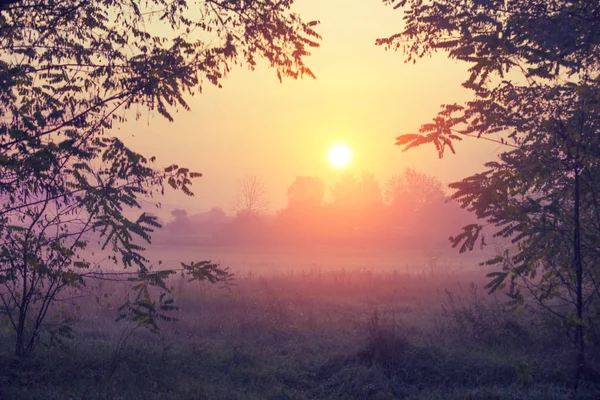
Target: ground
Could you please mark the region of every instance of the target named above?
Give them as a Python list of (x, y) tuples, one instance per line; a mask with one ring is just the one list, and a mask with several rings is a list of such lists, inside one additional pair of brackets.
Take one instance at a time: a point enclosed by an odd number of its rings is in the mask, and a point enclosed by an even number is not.
[[(385, 269), (322, 267), (307, 265), (306, 269), (286, 269), (239, 273), (232, 287), (222, 288), (204, 283), (186, 283), (178, 277), (170, 282), (180, 310), (175, 315), (179, 321), (162, 323), (159, 335), (137, 328), (123, 321), (115, 322), (116, 308), (126, 289), (111, 283), (93, 289), (94, 294), (56, 311), (49, 322), (71, 317), (75, 338), (56, 342), (46, 333), (33, 355), (23, 359), (13, 357), (10, 331), (1, 334), (0, 363), (0, 399), (463, 399), (600, 399), (600, 387), (593, 376), (587, 377), (576, 393), (572, 384), (574, 356), (566, 335), (555, 320), (529, 312), (518, 314), (505, 309), (502, 296), (489, 296), (484, 289), (485, 271), (474, 269), (443, 268), (429, 260), (409, 268)], [(592, 364), (598, 365), (597, 352), (590, 350)]]

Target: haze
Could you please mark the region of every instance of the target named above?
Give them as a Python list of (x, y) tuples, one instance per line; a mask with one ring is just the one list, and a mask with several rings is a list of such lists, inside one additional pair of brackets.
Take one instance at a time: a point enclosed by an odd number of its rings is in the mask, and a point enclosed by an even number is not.
[[(377, 1), (303, 0), (295, 8), (305, 20), (320, 20), (318, 31), (324, 37), (320, 46), (307, 60), (318, 79), (285, 80), (280, 84), (274, 72), (261, 62), (255, 71), (234, 67), (221, 90), (205, 83), (203, 94), (189, 98), (190, 112), (179, 110), (172, 124), (157, 115), (146, 115), (119, 128), (119, 135), (144, 155), (157, 156), (159, 164), (166, 165), (175, 162), (205, 175), (194, 182), (195, 197), (189, 198), (179, 193), (168, 192), (160, 201), (164, 207), (158, 213), (165, 219), (174, 208), (183, 208), (193, 214), (218, 206), (231, 214), (236, 195), (237, 181), (248, 174), (262, 179), (268, 191), (269, 213), (280, 209), (287, 204), (286, 190), (297, 176), (317, 176), (329, 186), (339, 180), (341, 174), (349, 172), (359, 176), (364, 172), (373, 173), (380, 182), (408, 167), (437, 177), (445, 184), (465, 177), (495, 155), (498, 146), (470, 138), (456, 146), (460, 157), (449, 156), (439, 160), (434, 150), (427, 146), (405, 153), (393, 144), (399, 134), (414, 132), (436, 114), (441, 104), (465, 101), (469, 95), (460, 85), (466, 76), (466, 67), (448, 59), (444, 55), (405, 65), (403, 55), (374, 45), (375, 39), (398, 32), (402, 25), (402, 12), (393, 10)], [(352, 149), (353, 159), (348, 169), (332, 168), (326, 157), (331, 145), (342, 142)]]
[[(396, 399), (600, 399), (600, 116), (600, 1), (364, 0), (88, 0), (84, 1), (8, 0), (0, 1), (0, 200), (0, 399), (319, 399), (391, 400)], [(404, 64), (407, 54), (375, 46), (375, 42), (406, 45), (417, 64)], [(186, 96), (203, 76), (224, 88), (203, 81), (198, 95)], [(278, 76), (313, 75), (318, 78), (278, 81)], [(234, 63), (241, 59), (258, 63), (254, 71)], [(419, 59), (429, 49), (441, 50), (437, 57)], [(185, 109), (164, 109), (175, 101)]]

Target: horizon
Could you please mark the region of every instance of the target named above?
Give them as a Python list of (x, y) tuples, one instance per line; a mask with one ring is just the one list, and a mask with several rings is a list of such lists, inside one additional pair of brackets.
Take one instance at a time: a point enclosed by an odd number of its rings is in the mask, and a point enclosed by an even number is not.
[[(254, 175), (262, 179), (271, 195), (269, 209), (271, 213), (286, 206), (286, 187), (298, 176), (318, 176), (329, 187), (348, 171), (359, 177), (364, 172), (372, 173), (381, 180), (409, 168), (437, 177), (446, 185), (481, 169), (483, 164), (496, 156), (499, 145), (470, 138), (457, 145), (457, 155), (439, 159), (436, 152), (429, 147), (403, 152), (393, 143), (398, 135), (415, 131), (437, 114), (440, 104), (461, 102), (471, 97), (460, 85), (467, 75), (467, 67), (448, 59), (442, 54), (421, 60), (416, 64), (405, 64), (403, 54), (375, 46), (375, 39), (397, 32), (402, 25), (402, 13), (380, 3), (353, 0), (351, 4), (337, 0), (324, 4), (316, 0), (304, 0), (293, 7), (306, 20), (320, 20), (317, 30), (323, 37), (319, 48), (314, 49), (306, 62), (318, 78), (285, 79), (280, 84), (275, 73), (261, 60), (254, 72), (244, 68), (233, 68), (221, 89), (205, 84), (202, 94), (184, 96), (192, 109), (188, 112), (179, 109), (174, 115), (175, 121), (171, 123), (156, 115), (143, 114), (138, 121), (131, 119), (113, 131), (127, 143), (145, 156), (157, 156), (157, 165), (177, 164), (204, 174), (192, 185), (193, 199), (169, 190), (159, 201), (165, 205), (172, 204), (195, 213), (221, 205), (228, 212), (235, 199), (237, 181), (247, 175)], [(353, 158), (348, 168), (333, 168), (327, 159), (329, 149), (337, 143), (344, 143), (352, 150)]]

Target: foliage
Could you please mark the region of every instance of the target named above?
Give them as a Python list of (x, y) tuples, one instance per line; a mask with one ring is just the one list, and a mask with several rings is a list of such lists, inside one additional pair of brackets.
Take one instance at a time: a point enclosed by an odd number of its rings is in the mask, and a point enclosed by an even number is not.
[[(82, 288), (88, 279), (105, 279), (96, 271), (89, 245), (95, 240), (113, 263), (133, 272), (126, 272), (142, 282), (136, 300), (128, 303), (128, 316), (142, 321), (154, 329), (158, 310), (169, 311), (171, 306), (164, 296), (157, 304), (148, 298), (146, 287), (151, 285), (165, 292), (164, 278), (171, 272), (152, 271), (141, 242), (150, 242), (152, 232), (161, 226), (155, 217), (146, 213), (131, 218), (134, 210), (141, 208), (141, 198), (163, 194), (165, 185), (191, 196), (192, 179), (202, 175), (177, 165), (161, 168), (154, 165), (154, 158), (147, 158), (130, 149), (109, 130), (125, 120), (130, 109), (139, 117), (144, 110), (154, 111), (171, 121), (174, 107), (189, 109), (184, 96), (207, 82), (219, 86), (232, 65), (243, 63), (254, 69), (258, 58), (265, 58), (279, 77), (313, 76), (302, 60), (319, 37), (312, 28), (316, 23), (305, 23), (289, 10), (293, 0), (251, 2), (223, 1), (150, 0), (142, 3), (122, 0), (100, 0), (69, 2), (16, 0), (4, 2), (0, 10), (0, 41), (3, 55), (0, 64), (0, 293), (2, 311), (16, 335), (15, 352), (23, 354), (32, 350), (50, 308), (66, 287)], [(228, 273), (193, 263), (185, 272), (195, 279), (223, 279)]]
[(438, 178), (407, 168), (400, 174), (396, 174), (386, 181), (384, 190), (385, 194), (386, 202), (393, 207), (408, 211), (413, 213), (437, 204), (442, 202), (445, 197), (441, 182)]
[(600, 63), (598, 47), (600, 5), (599, 1), (512, 1), (399, 0), (386, 2), (406, 9), (403, 32), (378, 40), (378, 44), (405, 51), (408, 62), (440, 50), (446, 52), (451, 58), (468, 63), (470, 76), (462, 85), (473, 91), (474, 99), (466, 104), (445, 105), (433, 122), (422, 126), (419, 133), (399, 136), (397, 143), (406, 150), (427, 143), (433, 143), (441, 158), (447, 149), (455, 153), (454, 143), (467, 136), (495, 141), (505, 146), (497, 161), (487, 162), (485, 171), (450, 185), (455, 191), (452, 197), (485, 222), (467, 226), (451, 241), (462, 251), (472, 250), (478, 242), (485, 246), (484, 224), (494, 228), (493, 235), (511, 240), (517, 249), (488, 261), (488, 265), (499, 266), (501, 270), (490, 274), (490, 291), (507, 288), (513, 307), (537, 303), (573, 328), (572, 338), (577, 348), (577, 378), (584, 370), (585, 344), (598, 330), (600, 231), (599, 157), (600, 153)]
[(376, 179), (373, 173), (364, 173), (362, 174), (360, 182), (361, 202), (362, 207), (375, 207), (379, 206), (383, 204), (383, 200), (382, 193), (379, 183)]
[(186, 210), (182, 209), (175, 209), (171, 211), (171, 215), (176, 219), (184, 219), (188, 217), (188, 214)]
[(333, 200), (333, 204), (340, 209), (357, 209), (360, 207), (361, 199), (361, 187), (359, 179), (353, 174), (349, 172), (345, 172), (340, 178), (331, 188), (331, 192)]
[(332, 187), (333, 203), (340, 208), (359, 209), (375, 205), (382, 204), (382, 197), (381, 190), (378, 183), (373, 174), (365, 173), (359, 178), (355, 177), (352, 173), (346, 173), (340, 178), (339, 182)]
[(297, 176), (293, 183), (289, 187), (287, 191), (288, 205), (290, 207), (298, 206), (303, 207), (308, 206), (317, 207), (322, 205), (325, 193), (325, 186), (321, 179), (316, 177), (302, 176)]

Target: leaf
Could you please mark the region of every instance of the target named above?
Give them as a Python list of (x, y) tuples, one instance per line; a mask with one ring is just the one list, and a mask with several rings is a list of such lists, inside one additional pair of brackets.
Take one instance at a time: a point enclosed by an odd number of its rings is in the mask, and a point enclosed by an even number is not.
[(485, 276), (491, 279), (483, 288), (489, 289), (488, 293), (491, 294), (497, 291), (497, 290), (501, 290), (505, 288), (505, 281), (508, 276), (508, 272), (493, 272), (488, 274)]

